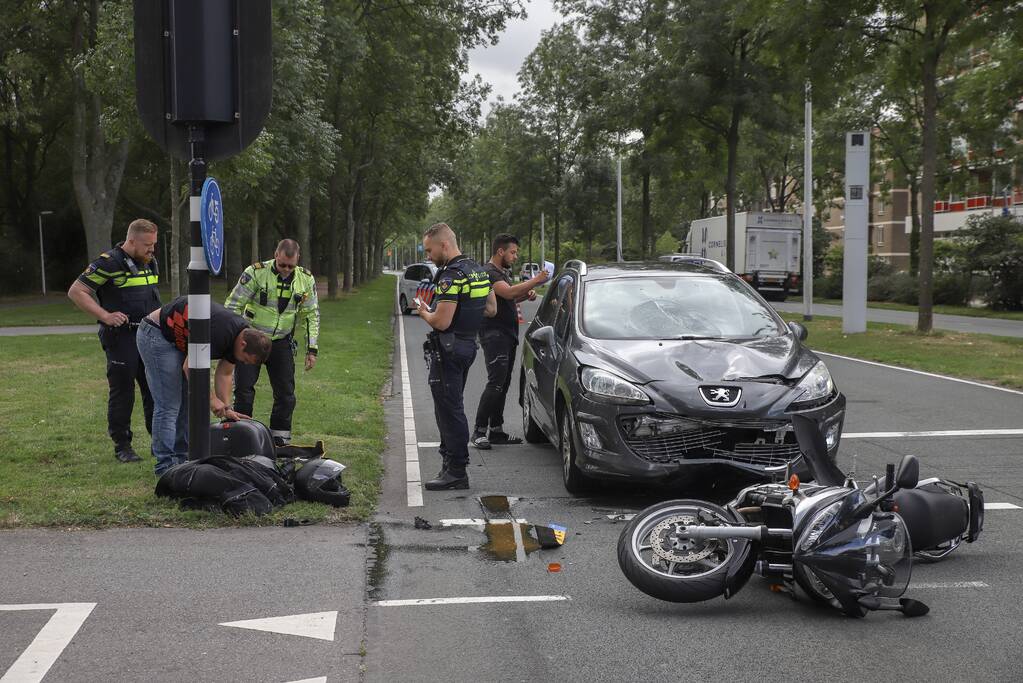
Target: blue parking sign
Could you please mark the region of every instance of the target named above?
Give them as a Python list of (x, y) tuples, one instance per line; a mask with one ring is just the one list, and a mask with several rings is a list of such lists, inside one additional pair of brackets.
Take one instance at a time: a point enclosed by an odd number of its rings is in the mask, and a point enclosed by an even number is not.
[(208, 268), (215, 276), (222, 271), (224, 250), (223, 221), (224, 221), (222, 199), (218, 184), (214, 178), (209, 177), (204, 182), (201, 194), (200, 203), (201, 210), (200, 217), (202, 240)]

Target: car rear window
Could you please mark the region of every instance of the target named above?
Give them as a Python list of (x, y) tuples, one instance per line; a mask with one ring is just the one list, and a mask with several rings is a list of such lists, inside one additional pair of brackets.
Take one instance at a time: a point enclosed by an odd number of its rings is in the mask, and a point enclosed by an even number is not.
[(697, 338), (725, 339), (771, 337), (785, 334), (785, 325), (773, 310), (764, 305), (744, 283), (731, 276), (665, 275), (646, 277), (605, 279), (586, 282), (584, 291), (581, 325), (586, 336), (599, 339), (664, 339)]

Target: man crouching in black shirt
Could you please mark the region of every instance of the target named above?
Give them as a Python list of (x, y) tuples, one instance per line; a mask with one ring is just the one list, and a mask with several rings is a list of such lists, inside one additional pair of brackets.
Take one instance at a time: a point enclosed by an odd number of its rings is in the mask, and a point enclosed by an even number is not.
[(492, 257), (484, 266), (497, 299), (497, 314), (491, 318), (485, 318), (479, 332), (480, 343), (484, 353), (488, 377), (478, 408), (471, 443), (478, 449), (490, 449), (492, 444), (521, 444), (523, 439), (509, 436), (503, 429), (503, 416), (507, 392), (510, 386), (519, 335), (516, 303), (526, 300), (536, 300), (534, 288), (543, 284), (549, 276), (543, 268), (531, 279), (516, 285), (512, 284), (511, 269), (518, 259), (519, 239), (511, 234), (498, 234), (493, 241)]

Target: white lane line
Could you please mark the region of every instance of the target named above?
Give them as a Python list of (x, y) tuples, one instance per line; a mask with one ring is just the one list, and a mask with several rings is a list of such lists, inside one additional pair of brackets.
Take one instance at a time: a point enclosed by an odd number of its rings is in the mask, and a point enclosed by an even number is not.
[[(512, 519), (498, 518), (489, 520), (473, 518), (464, 518), (462, 519), (445, 519), (439, 520), (440, 524), (445, 527), (456, 526), (485, 526), (488, 522), (491, 524), (504, 524), (511, 523)], [(515, 519), (515, 524), (528, 524), (527, 519)]]
[(437, 448), (440, 446), (440, 442), (419, 442), (418, 445), (419, 448)]
[(313, 678), (299, 680), (290, 682), (291, 683), (327, 683), (327, 679), (326, 675), (321, 677)]
[(0, 679), (0, 683), (33, 683), (41, 681), (76, 634), (97, 603), (57, 603), (53, 604), (42, 604), (0, 605), (0, 611), (56, 610), (29, 645)]
[(375, 605), (381, 607), (391, 607), (414, 606), (501, 603), (530, 602), (543, 602), (566, 601), (571, 600), (570, 596), (564, 595), (534, 595), (530, 596), (496, 596), (437, 598), (393, 600), (377, 601)]
[(960, 588), (986, 588), (990, 587), (987, 583), (979, 581), (963, 581), (959, 582), (948, 582), (926, 583), (910, 583), (908, 590), (919, 589), (937, 589)]
[(992, 385), (928, 372), (860, 359), (837, 354), (830, 353), (814, 350), (819, 355), (828, 356), (888, 369), (892, 369), (920, 375), (933, 378), (941, 379), (983, 388), (990, 389), (1023, 396), (1023, 391), (1016, 390)]
[(985, 502), (984, 506), (985, 510), (1006, 510), (1023, 509), (1019, 506), (1011, 503), (1003, 502)]
[[(407, 507), (423, 507), (423, 494), (418, 449), (418, 440), (416, 435), (409, 367), (404, 326), (404, 316), (396, 316), (399, 332), (400, 371), (405, 441), (407, 498)], [(396, 302), (400, 289), (400, 278), (396, 285)]]
[(843, 439), (887, 438), (955, 436), (963, 437), (972, 436), (1018, 436), (1023, 435), (1023, 429), (983, 429), (979, 430), (950, 430), (907, 432), (877, 432), (847, 433), (842, 435)]

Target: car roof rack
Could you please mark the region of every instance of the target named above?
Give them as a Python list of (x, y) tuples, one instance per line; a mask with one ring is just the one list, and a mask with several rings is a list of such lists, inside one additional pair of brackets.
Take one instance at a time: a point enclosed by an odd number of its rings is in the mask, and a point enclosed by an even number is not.
[(585, 276), (587, 273), (587, 264), (580, 259), (573, 259), (565, 262), (564, 268), (573, 268), (579, 271), (580, 275)]

